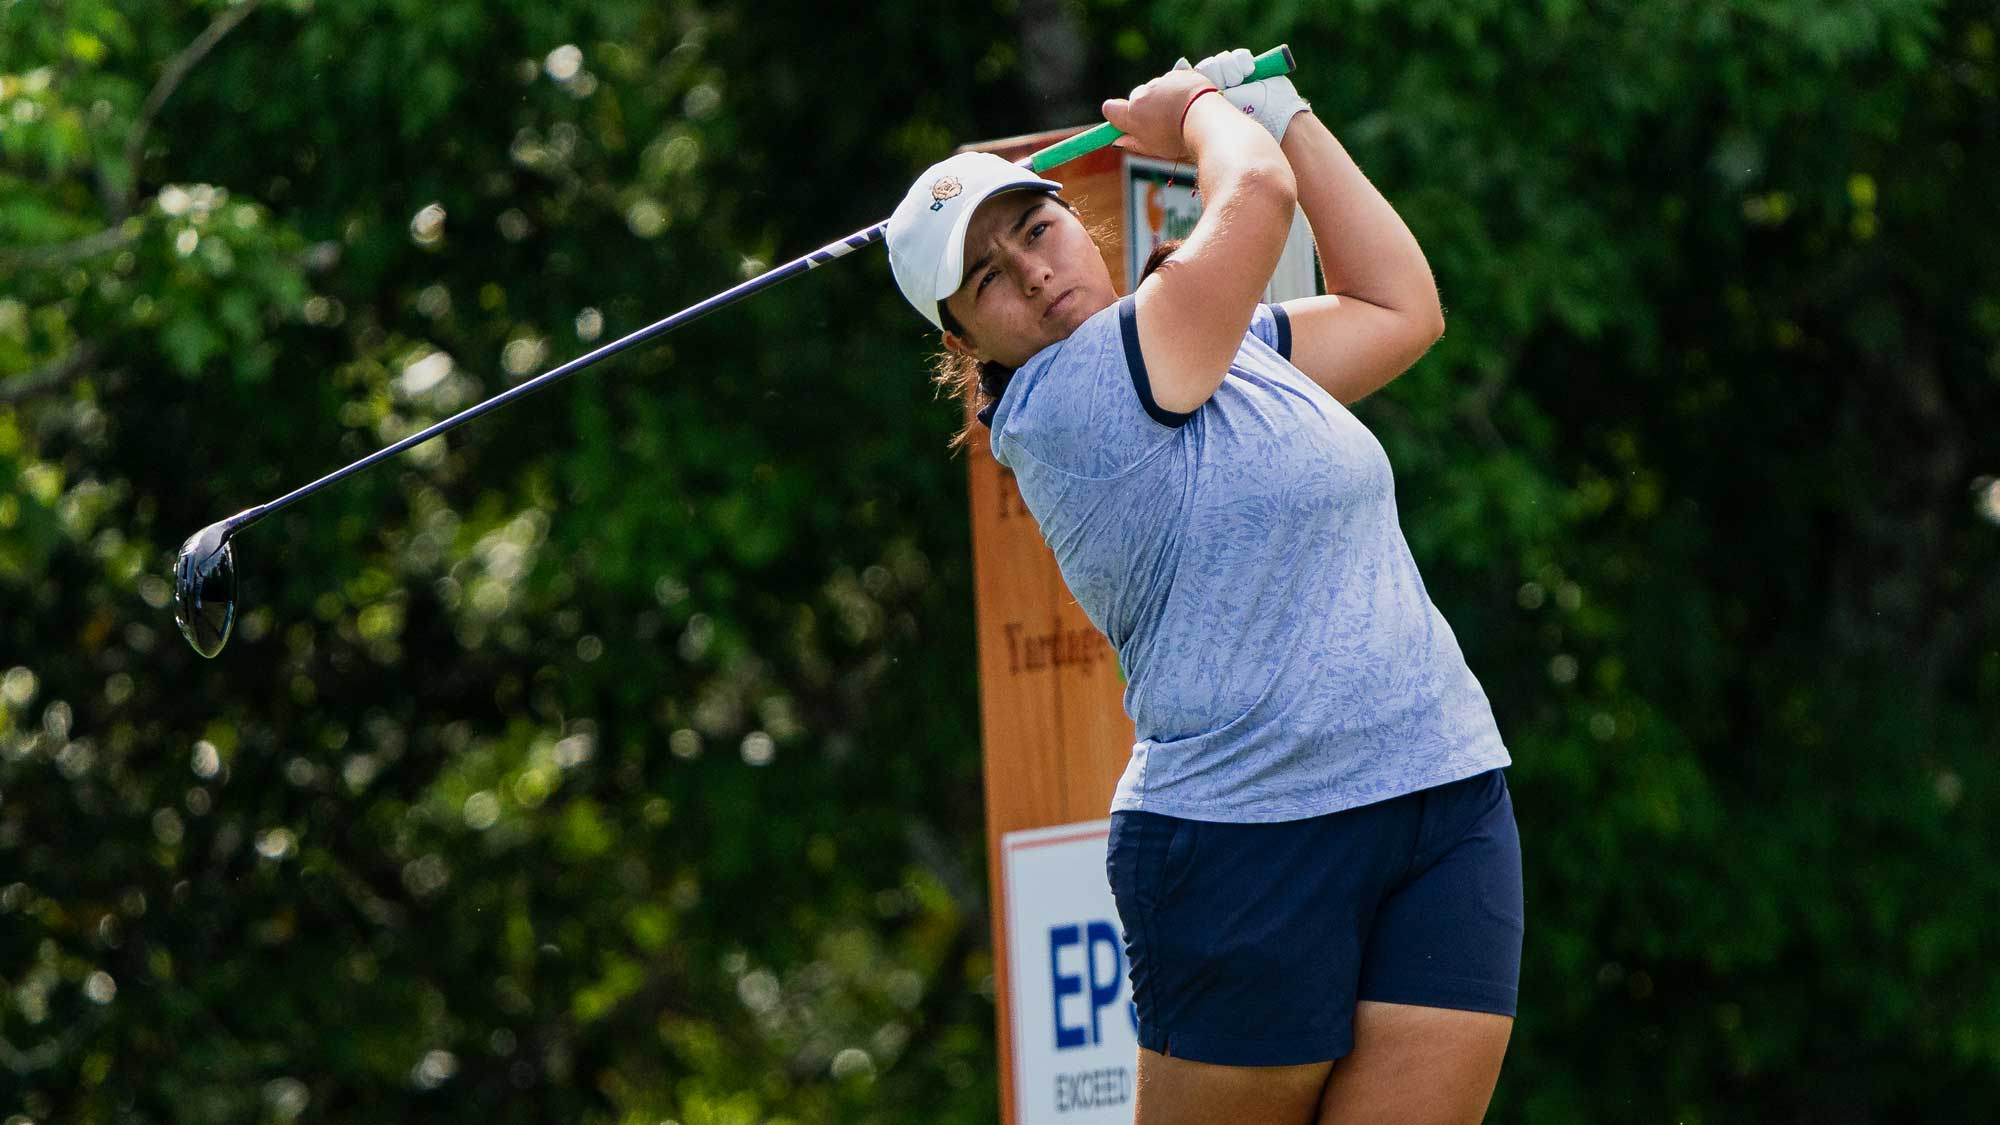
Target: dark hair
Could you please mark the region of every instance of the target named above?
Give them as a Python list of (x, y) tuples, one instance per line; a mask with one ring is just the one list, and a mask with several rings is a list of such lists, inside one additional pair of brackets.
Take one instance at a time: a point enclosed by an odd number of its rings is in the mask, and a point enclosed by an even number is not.
[[(1001, 399), (1016, 370), (993, 360), (980, 361), (970, 356), (946, 350), (936, 358), (932, 381), (977, 412), (987, 410)], [(1182, 244), (1182, 240), (1166, 240), (1155, 247), (1141, 271), (1139, 281), (1149, 277)], [(966, 446), (984, 424), (980, 421), (971, 421), (964, 424), (954, 435), (947, 448), (954, 451)], [(938, 301), (939, 319), (946, 330), (962, 337), (966, 335), (962, 326), (946, 307), (944, 301)], [(1101, 245), (1114, 232), (1108, 223), (1086, 227), (1093, 241)], [(1058, 193), (1051, 193), (1057, 201), (1081, 219), (1083, 215), (1076, 205)]]
[[(976, 388), (977, 396), (976, 403), (980, 409), (997, 402), (1003, 394), (1014, 373), (1014, 369), (993, 360), (975, 360), (971, 357), (946, 352), (939, 362), (939, 381), (949, 380), (949, 385), (962, 392)], [(939, 317), (945, 330), (962, 337), (966, 336), (965, 330), (941, 299), (937, 304)], [(971, 432), (969, 426), (952, 442), (952, 449), (962, 445)], [(966, 388), (965, 370), (968, 366), (972, 369), (974, 388)]]
[(1169, 257), (1183, 245), (1184, 239), (1167, 239), (1156, 245), (1142, 268), (1139, 281), (1143, 281), (1159, 268)]

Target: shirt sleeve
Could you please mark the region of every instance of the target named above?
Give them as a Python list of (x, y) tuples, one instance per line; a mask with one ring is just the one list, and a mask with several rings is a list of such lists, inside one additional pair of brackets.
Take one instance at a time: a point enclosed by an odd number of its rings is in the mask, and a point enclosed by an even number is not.
[(1280, 304), (1270, 303), (1256, 306), (1251, 320), (1250, 333), (1269, 346), (1288, 362), (1291, 358), (1291, 328), (1288, 315)]
[(1180, 436), (1180, 429), (1194, 413), (1165, 410), (1155, 401), (1139, 344), (1133, 299), (1128, 295), (1086, 321), (1045, 360), (1039, 357), (1015, 376), (1024, 381), (1018, 397), (1003, 414), (994, 448), (1004, 464), (1023, 451), (1039, 462), (1075, 476), (1104, 479), (1126, 474)]

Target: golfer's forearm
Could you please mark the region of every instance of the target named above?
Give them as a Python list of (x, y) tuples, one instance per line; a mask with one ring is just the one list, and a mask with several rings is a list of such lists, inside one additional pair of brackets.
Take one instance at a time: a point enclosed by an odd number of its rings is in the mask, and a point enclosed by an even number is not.
[(1328, 292), (1349, 296), (1405, 314), (1440, 317), (1438, 293), (1428, 264), (1413, 234), (1322, 122), (1309, 112), (1295, 115), (1285, 132), (1282, 148), (1295, 175), (1298, 199), (1315, 238)]
[(1205, 211), (1212, 208), (1236, 211), (1249, 207), (1273, 212), (1280, 243), (1298, 197), (1295, 172), (1283, 151), (1265, 130), (1243, 116), (1219, 96), (1197, 98), (1187, 111), (1183, 136), (1196, 161), (1198, 183)]

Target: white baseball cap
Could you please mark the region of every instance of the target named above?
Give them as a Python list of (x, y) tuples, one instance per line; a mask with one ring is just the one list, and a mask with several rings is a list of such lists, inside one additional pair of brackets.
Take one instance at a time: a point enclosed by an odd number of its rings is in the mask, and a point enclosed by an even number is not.
[(902, 294), (933, 326), (944, 329), (938, 313), (938, 303), (958, 289), (962, 281), (965, 236), (973, 214), (984, 200), (1003, 191), (1031, 188), (1060, 191), (1061, 185), (991, 153), (966, 151), (937, 162), (916, 179), (888, 221), (886, 237), (893, 274)]

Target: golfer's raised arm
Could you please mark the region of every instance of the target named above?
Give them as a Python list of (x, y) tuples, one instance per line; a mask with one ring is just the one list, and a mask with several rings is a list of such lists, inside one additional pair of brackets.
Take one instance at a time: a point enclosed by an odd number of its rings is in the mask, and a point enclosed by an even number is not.
[(1273, 136), (1218, 95), (1198, 93), (1211, 84), (1196, 71), (1172, 71), (1133, 91), (1133, 97), (1105, 102), (1105, 117), (1130, 135), (1131, 147), (1167, 156), (1192, 153), (1204, 204), (1202, 215), (1182, 247), (1135, 291), (1135, 314), (1140, 346), (1155, 402), (1166, 411), (1191, 412), (1207, 401), (1224, 379), (1282, 252), (1298, 199), (1292, 170)]
[(1415, 362), (1442, 335), (1444, 324), (1438, 292), (1429, 265), (1413, 234), (1323, 123), (1309, 111), (1292, 117), (1281, 146), (1295, 175), (1299, 201), (1315, 237), (1328, 295), (1283, 302), (1291, 327), (1291, 362), (1342, 403), (1350, 403), (1383, 386)]

